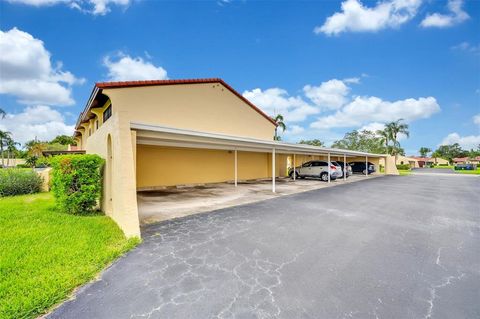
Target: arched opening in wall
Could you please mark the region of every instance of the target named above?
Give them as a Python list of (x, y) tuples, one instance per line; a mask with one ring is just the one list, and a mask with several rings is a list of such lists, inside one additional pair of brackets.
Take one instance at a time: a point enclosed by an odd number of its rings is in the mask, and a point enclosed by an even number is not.
[(113, 173), (113, 154), (112, 139), (110, 133), (107, 138), (107, 155), (105, 173), (106, 171), (105, 178), (105, 182), (104, 186), (105, 194), (105, 213), (109, 216), (112, 212), (113, 194), (112, 190), (113, 184), (112, 171)]

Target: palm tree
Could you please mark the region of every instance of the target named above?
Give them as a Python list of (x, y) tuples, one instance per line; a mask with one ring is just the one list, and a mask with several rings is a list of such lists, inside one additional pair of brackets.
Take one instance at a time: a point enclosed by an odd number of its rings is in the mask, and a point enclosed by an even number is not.
[(376, 133), (382, 140), (385, 146), (385, 153), (388, 153), (389, 149), (389, 143), (391, 139), (391, 136), (389, 131), (386, 128), (382, 130), (377, 130)]
[(271, 119), (278, 125), (275, 128), (275, 133), (274, 140), (278, 141), (280, 138), (277, 133), (278, 126), (279, 127), (281, 128), (283, 132), (286, 130), (286, 125), (285, 125), (283, 116), (281, 114), (277, 114), (276, 116)]
[(398, 151), (400, 147), (400, 143), (398, 141), (398, 136), (399, 134), (403, 134), (409, 137), (409, 135), (408, 124), (404, 123), (402, 123), (403, 119), (399, 119), (396, 121), (391, 122), (387, 124), (386, 125), (386, 129), (389, 133), (391, 139), (393, 143), (393, 152), (395, 156), (398, 154)]
[(11, 132), (5, 131), (1, 131), (0, 129), (0, 149), (1, 157), (2, 167), (4, 167), (4, 147), (6, 144), (6, 143), (10, 138)]
[(11, 138), (8, 138), (6, 142), (7, 150), (7, 157), (8, 155), (7, 166), (11, 165), (10, 164), (10, 159), (12, 152), (13, 154), (12, 158), (14, 158), (15, 152), (17, 150), (16, 147), (17, 145), (21, 145), (20, 143), (16, 142)]

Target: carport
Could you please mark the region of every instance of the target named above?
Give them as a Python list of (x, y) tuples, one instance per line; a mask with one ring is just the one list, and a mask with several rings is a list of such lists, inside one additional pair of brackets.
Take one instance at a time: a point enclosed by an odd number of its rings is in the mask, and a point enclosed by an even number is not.
[[(136, 159), (137, 191), (154, 191), (169, 188), (196, 187), (221, 183), (229, 185), (238, 189), (239, 185), (255, 181), (264, 186), (269, 181), (271, 193), (277, 193), (277, 183), (282, 182), (284, 194), (286, 187), (293, 187), (297, 179), (294, 173), (292, 182), (285, 183), (283, 179), (287, 176), (289, 168), (311, 160), (340, 161), (362, 161), (374, 163), (378, 172), (381, 158), (386, 164), (384, 172), (388, 174), (389, 164), (385, 155), (318, 147), (307, 145), (270, 141), (182, 129), (139, 123), (131, 123), (131, 128), (136, 138)], [(328, 184), (332, 182), (328, 173)], [(265, 186), (260, 190), (265, 193)], [(342, 180), (347, 181), (345, 175)]]

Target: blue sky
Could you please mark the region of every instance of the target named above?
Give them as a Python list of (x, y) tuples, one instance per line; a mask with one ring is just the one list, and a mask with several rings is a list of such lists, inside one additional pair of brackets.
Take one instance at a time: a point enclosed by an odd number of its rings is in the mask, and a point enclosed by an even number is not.
[(310, 2), (224, 1), (169, 2), (141, 0), (12, 0), (0, 2), (0, 106), (10, 114), (0, 122), (0, 129), (12, 131), (15, 139), (23, 142), (34, 137), (45, 139), (64, 133), (70, 134), (78, 113), (83, 109), (94, 82), (114, 80), (221, 77), (268, 113), (279, 112), (285, 115), (289, 129), (284, 135), (284, 140), (295, 142), (302, 138), (318, 138), (329, 143), (351, 130), (363, 128), (381, 128), (383, 123), (402, 117), (409, 121), (411, 137), (400, 141), (408, 154), (415, 154), (421, 146), (436, 148), (438, 144), (457, 142), (468, 148), (480, 143), (480, 1), (459, 1), (386, 0), (377, 2), (355, 0)]

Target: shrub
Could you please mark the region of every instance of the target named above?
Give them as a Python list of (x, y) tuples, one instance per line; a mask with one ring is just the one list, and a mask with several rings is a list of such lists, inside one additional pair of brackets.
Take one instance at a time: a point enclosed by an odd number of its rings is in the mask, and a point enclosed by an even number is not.
[(410, 165), (408, 164), (398, 164), (396, 165), (397, 169), (402, 170), (410, 170)]
[(35, 167), (39, 167), (41, 168), (48, 167), (50, 166), (50, 162), (49, 158), (43, 156), (38, 158), (35, 164)]
[(36, 172), (30, 169), (11, 168), (7, 169), (0, 169), (0, 196), (11, 196), (16, 195), (38, 193), (41, 189), (43, 180)]
[(438, 164), (438, 166), (449, 166), (449, 164)]
[(17, 163), (16, 168), (29, 168), (30, 166), (26, 164), (18, 164)]
[(103, 166), (104, 160), (97, 155), (63, 155), (52, 158), (50, 162), (53, 168), (52, 183), (52, 190), (57, 200), (57, 203), (65, 212), (73, 214), (88, 214), (96, 210), (97, 203), (101, 195), (101, 188), (102, 176), (101, 171)]

